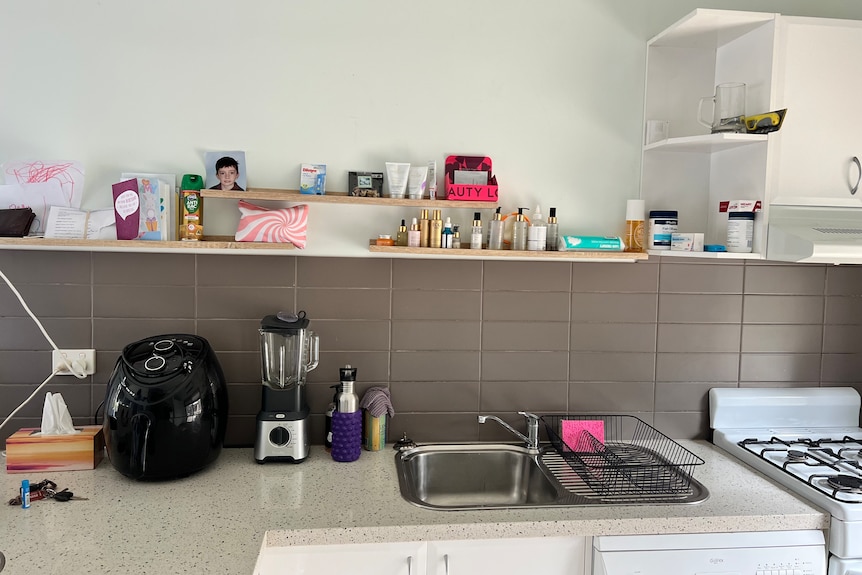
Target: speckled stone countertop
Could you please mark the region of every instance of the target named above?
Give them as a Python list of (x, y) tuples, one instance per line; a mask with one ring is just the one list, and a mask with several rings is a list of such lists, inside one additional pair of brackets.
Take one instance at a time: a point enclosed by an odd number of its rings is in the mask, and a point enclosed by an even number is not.
[(135, 482), (122, 476), (105, 460), (96, 470), (39, 475), (1, 474), (4, 502), (16, 494), (22, 478), (38, 481), (46, 477), (90, 500), (69, 502), (35, 501), (29, 510), (3, 504), (0, 513), (0, 550), (7, 558), (2, 575), (73, 575), (91, 573), (188, 574), (251, 573), (266, 532), (267, 545), (398, 541), (562, 535), (586, 535), (827, 529), (830, 517), (704, 442), (685, 441), (681, 443), (706, 461), (693, 472), (712, 494), (707, 501), (694, 505), (602, 506), (553, 509), (446, 512), (421, 509), (404, 501), (399, 494), (393, 451), (364, 452), (357, 463), (334, 463), (320, 446), (313, 446), (311, 458), (301, 464), (255, 464), (251, 449), (226, 449), (211, 467), (186, 479), (159, 483)]

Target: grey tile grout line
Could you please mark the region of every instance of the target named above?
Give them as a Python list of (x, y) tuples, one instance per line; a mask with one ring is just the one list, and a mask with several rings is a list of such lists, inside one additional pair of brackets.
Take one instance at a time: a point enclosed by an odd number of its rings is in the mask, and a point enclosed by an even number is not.
[(821, 334), (820, 357), (820, 363), (818, 373), (818, 387), (823, 387), (824, 373), (824, 362), (827, 325), (827, 306), (829, 286), (829, 268), (824, 266), (824, 272), (822, 294), (822, 301)]
[(659, 332), (659, 327), (661, 292), (661, 282), (662, 268), (664, 264), (663, 259), (660, 255), (657, 268), (658, 269), (655, 286), (656, 308), (654, 319), (654, 343), (652, 355), (653, 355), (653, 371), (652, 375), (653, 391), (653, 424), (655, 421), (655, 408), (657, 400), (657, 386), (658, 354)]
[(736, 388), (741, 388), (741, 377), (743, 358), (743, 334), (745, 321), (744, 321), (746, 302), (745, 291), (746, 293), (746, 278), (748, 270), (748, 265), (747, 260), (743, 260), (742, 271), (742, 285), (740, 289), (741, 293), (740, 323), (739, 326), (739, 347), (737, 351), (737, 355), (738, 359), (737, 363), (736, 382)]
[(566, 413), (572, 413), (572, 391), (572, 386), (571, 382), (572, 378), (572, 364), (574, 360), (574, 356), (572, 352), (572, 327), (574, 288), (574, 282), (573, 277), (575, 270), (575, 262), (569, 262), (568, 310), (567, 327), (567, 344), (566, 387)]

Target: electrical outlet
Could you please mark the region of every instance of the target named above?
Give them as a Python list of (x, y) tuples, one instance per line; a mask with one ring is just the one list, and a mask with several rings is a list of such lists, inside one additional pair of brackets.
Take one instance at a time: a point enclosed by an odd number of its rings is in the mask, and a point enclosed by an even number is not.
[(95, 349), (66, 349), (58, 351), (52, 350), (52, 369), (57, 370), (57, 375), (74, 375), (65, 365), (62, 358), (65, 358), (71, 365), (74, 362), (81, 362), (85, 375), (92, 375), (95, 371)]

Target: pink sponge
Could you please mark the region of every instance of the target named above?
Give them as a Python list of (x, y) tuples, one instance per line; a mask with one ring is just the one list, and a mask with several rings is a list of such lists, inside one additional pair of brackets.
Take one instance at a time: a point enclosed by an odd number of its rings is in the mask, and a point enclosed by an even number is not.
[(588, 440), (587, 433), (594, 438), (602, 445), (605, 439), (604, 428), (604, 421), (600, 420), (562, 420), (562, 438), (564, 443), (571, 449), (576, 452), (592, 452), (596, 451), (594, 443)]

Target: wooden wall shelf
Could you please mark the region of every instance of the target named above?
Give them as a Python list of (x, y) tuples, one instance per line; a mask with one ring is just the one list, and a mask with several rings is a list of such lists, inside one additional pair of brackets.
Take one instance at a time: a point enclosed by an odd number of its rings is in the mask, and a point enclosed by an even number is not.
[(72, 251), (115, 251), (160, 252), (167, 251), (193, 253), (213, 251), (269, 251), (273, 252), (296, 249), (292, 244), (284, 243), (236, 242), (232, 236), (210, 236), (201, 241), (155, 241), (133, 240), (89, 240), (55, 239), (34, 237), (16, 238), (0, 238), (0, 248)]
[(209, 198), (284, 201), (295, 203), (319, 203), (365, 205), (416, 207), (436, 207), (442, 209), (494, 209), (499, 205), (495, 202), (475, 201), (461, 201), (421, 199), (395, 198), (384, 197), (376, 198), (349, 196), (344, 192), (328, 192), (324, 195), (302, 194), (297, 190), (254, 188), (243, 192), (212, 190), (201, 190), (202, 197)]
[(369, 250), (373, 253), (397, 254), (404, 256), (447, 256), (464, 258), (468, 257), (481, 259), (502, 258), (529, 260), (598, 261), (632, 262), (649, 259), (649, 254), (645, 253), (617, 252), (591, 251), (546, 251), (538, 252), (530, 251), (457, 249), (441, 248), (421, 248), (398, 246), (378, 246), (373, 239), (369, 241)]

